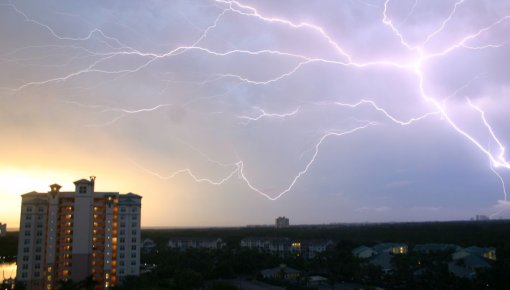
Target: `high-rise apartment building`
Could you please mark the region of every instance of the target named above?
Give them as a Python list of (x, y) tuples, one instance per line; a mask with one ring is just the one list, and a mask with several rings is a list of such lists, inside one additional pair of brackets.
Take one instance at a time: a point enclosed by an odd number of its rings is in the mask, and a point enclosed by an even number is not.
[(285, 228), (289, 227), (289, 219), (284, 216), (276, 218), (275, 223), (275, 227), (278, 228)]
[(141, 196), (132, 193), (122, 194), (115, 192), (95, 192), (95, 177), (91, 177), (90, 180), (82, 179), (75, 182), (75, 192), (61, 192), (58, 184), (50, 185), (50, 191), (46, 193), (31, 192), (22, 195), (22, 201), (17, 262), (17, 280), (25, 283), (28, 289), (56, 289), (59, 282), (71, 280), (79, 283), (90, 276), (97, 282), (96, 290), (112, 287), (128, 275), (139, 275), (140, 259), (140, 238)]
[(0, 221), (0, 237), (1, 237), (6, 235), (7, 225), (8, 224), (2, 224)]

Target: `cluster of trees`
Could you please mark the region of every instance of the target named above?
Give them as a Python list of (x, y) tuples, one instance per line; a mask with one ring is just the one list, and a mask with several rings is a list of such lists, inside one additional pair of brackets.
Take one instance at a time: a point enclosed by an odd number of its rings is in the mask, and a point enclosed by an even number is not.
[[(237, 288), (222, 280), (241, 277), (252, 279), (261, 279), (257, 274), (262, 269), (275, 267), (283, 263), (302, 271), (303, 276), (318, 275), (326, 277), (330, 286), (343, 282), (354, 282), (366, 287), (377, 286), (387, 289), (507, 289), (510, 270), (510, 222), (504, 221), (479, 223), (472, 222), (450, 223), (424, 223), (310, 227), (293, 227), (285, 229), (263, 228), (160, 230), (143, 230), (142, 235), (155, 241), (159, 246), (157, 252), (142, 255), (142, 263), (155, 264), (154, 270), (136, 277), (127, 277), (123, 284), (115, 287), (117, 289), (180, 289), (187, 290), (196, 289), (233, 290)], [(498, 259), (493, 263), (491, 268), (479, 272), (475, 279), (463, 279), (455, 277), (448, 272), (448, 264), (451, 260), (451, 253), (445, 252), (422, 254), (411, 251), (406, 255), (394, 256), (392, 260), (393, 271), (384, 274), (380, 268), (352, 256), (352, 249), (360, 245), (371, 245), (386, 241), (407, 243), (410, 248), (419, 243), (453, 243), (462, 246), (496, 246)], [(240, 240), (248, 236), (287, 237), (298, 240), (325, 238), (337, 241), (336, 246), (312, 259), (304, 259), (300, 256), (290, 256), (283, 258), (238, 247)], [(167, 249), (166, 244), (171, 237), (222, 237), (227, 243), (227, 248), (216, 250), (192, 249), (184, 252)], [(16, 256), (17, 233), (9, 233), (7, 237), (0, 238), (0, 256)], [(95, 282), (86, 280), (76, 283), (69, 281), (59, 284), (60, 289), (93, 289)], [(289, 289), (303, 289), (306, 284), (306, 278), (299, 283), (278, 282)], [(20, 284), (16, 289), (23, 289)]]

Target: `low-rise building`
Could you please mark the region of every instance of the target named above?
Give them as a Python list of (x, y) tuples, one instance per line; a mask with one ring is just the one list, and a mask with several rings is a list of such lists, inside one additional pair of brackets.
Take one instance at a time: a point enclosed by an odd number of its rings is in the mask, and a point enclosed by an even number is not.
[(457, 251), (461, 249), (461, 247), (457, 245), (453, 244), (433, 243), (428, 243), (426, 244), (417, 244), (413, 249), (415, 252), (426, 253), (440, 252), (447, 251)]
[(225, 245), (221, 238), (211, 238), (205, 237), (207, 238), (173, 238), (168, 241), (168, 247), (172, 249), (186, 250), (191, 249), (208, 249), (215, 250), (223, 248)]
[(496, 261), (496, 249), (492, 247), (483, 248), (475, 246), (465, 248), (459, 249), (454, 253), (452, 255), (452, 261), (448, 265), (449, 272), (459, 277), (470, 278), (470, 279), (476, 277), (477, 270), (482, 269), (491, 268), (491, 261)]
[(283, 257), (291, 253), (291, 248), (292, 244), (289, 238), (284, 238), (259, 237), (258, 237), (248, 237), (250, 238), (245, 238), (241, 240), (240, 245), (241, 247), (246, 248), (257, 250), (260, 252), (264, 252)]
[(452, 259), (454, 260), (458, 260), (471, 255), (479, 256), (480, 257), (491, 260), (496, 260), (496, 249), (493, 247), (488, 247), (484, 248), (475, 246), (459, 249), (454, 253), (453, 252)]
[(331, 248), (334, 244), (332, 240), (323, 239), (319, 239), (317, 240), (310, 240), (301, 242), (301, 255), (306, 259), (311, 259), (315, 258), (318, 254), (322, 253)]
[(408, 246), (406, 244), (402, 243), (382, 243), (375, 245), (372, 249), (379, 254), (384, 253), (391, 253), (396, 255), (399, 254), (407, 254), (408, 250)]
[(355, 257), (363, 259), (369, 258), (374, 256), (378, 253), (371, 248), (366, 246), (361, 246), (352, 250), (352, 253)]

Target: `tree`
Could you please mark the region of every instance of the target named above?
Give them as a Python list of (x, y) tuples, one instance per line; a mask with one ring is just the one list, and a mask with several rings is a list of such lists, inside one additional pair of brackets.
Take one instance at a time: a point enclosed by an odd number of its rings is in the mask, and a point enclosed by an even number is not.
[(92, 275), (90, 275), (85, 278), (85, 279), (78, 283), (78, 285), (80, 289), (92, 290), (96, 287), (95, 286), (99, 285), (99, 282), (95, 281)]

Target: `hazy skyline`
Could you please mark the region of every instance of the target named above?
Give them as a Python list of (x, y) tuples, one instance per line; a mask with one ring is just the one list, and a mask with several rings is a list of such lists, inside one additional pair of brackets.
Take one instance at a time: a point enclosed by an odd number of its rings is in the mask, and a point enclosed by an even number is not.
[(510, 1), (468, 0), (446, 1), (378, 1), (374, 0), (326, 1), (89, 1), (85, 3), (64, 1), (0, 1), (0, 131), (3, 137), (0, 146), (0, 220), (12, 228), (19, 227), (20, 194), (32, 191), (47, 192), (49, 184), (56, 183), (71, 191), (75, 180), (97, 175), (97, 191), (133, 192), (142, 195), (142, 226), (225, 226), (272, 223), (277, 216), (289, 216), (291, 224), (345, 222), (376, 222), (467, 219), (477, 214), (510, 218), (505, 186), (510, 177), (510, 167), (504, 147), (510, 144), (510, 36)]

